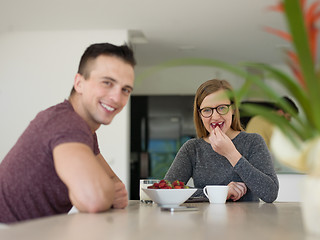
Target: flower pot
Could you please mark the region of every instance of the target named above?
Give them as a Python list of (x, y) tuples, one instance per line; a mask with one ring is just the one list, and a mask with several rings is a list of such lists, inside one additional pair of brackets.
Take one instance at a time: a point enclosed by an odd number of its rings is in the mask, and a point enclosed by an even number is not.
[(297, 138), (296, 141), (298, 145), (294, 145), (291, 141), (280, 129), (276, 127), (273, 131), (270, 144), (272, 153), (273, 153), (277, 160), (288, 166), (301, 172), (320, 177), (320, 136), (310, 140), (306, 141), (302, 141)]

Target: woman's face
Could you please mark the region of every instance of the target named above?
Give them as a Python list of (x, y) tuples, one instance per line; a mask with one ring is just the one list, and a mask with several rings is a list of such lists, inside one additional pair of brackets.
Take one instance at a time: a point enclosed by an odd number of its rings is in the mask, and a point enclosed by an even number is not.
[[(204, 117), (200, 114), (202, 122), (203, 122), (204, 126), (209, 133), (211, 133), (214, 128), (219, 127), (220, 127), (221, 131), (228, 135), (228, 132), (231, 131), (231, 127), (233, 111), (232, 106), (230, 106), (228, 111), (225, 115), (221, 115), (216, 111), (218, 110), (214, 109), (212, 114), (210, 117), (206, 118)], [(200, 106), (200, 110), (206, 107), (213, 108), (215, 108), (221, 105), (227, 105), (231, 104), (231, 102), (226, 93), (225, 90), (219, 90), (207, 96), (206, 96)]]

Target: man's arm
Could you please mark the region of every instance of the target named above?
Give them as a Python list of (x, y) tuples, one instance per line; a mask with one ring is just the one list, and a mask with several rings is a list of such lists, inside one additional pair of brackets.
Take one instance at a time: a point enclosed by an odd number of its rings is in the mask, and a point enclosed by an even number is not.
[(63, 143), (54, 148), (53, 153), (54, 162), (56, 171), (61, 180), (65, 183), (69, 191), (69, 196), (72, 203), (79, 211), (88, 212), (99, 212), (107, 210), (112, 206), (115, 196), (115, 185), (113, 179), (106, 172), (106, 171), (92, 151), (87, 145), (80, 143)]
[(113, 179), (116, 183), (117, 181), (121, 182), (121, 180), (119, 178), (113, 171), (109, 165), (101, 154), (99, 154), (96, 156), (99, 162), (110, 178)]
[(119, 178), (113, 171), (109, 165), (101, 154), (97, 155), (98, 160), (103, 167), (106, 172), (111, 179), (115, 182), (115, 195), (114, 200), (112, 206), (115, 208), (125, 208), (128, 204), (128, 194), (124, 184), (122, 182)]

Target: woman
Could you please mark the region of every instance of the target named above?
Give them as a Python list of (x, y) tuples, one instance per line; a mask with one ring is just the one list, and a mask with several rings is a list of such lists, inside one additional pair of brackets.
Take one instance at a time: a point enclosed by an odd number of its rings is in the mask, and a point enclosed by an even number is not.
[(194, 122), (198, 138), (187, 141), (180, 149), (166, 175), (165, 179), (172, 181), (179, 180), (186, 182), (192, 177), (196, 188), (200, 188), (195, 195), (199, 195), (205, 185), (229, 185), (229, 190), (227, 199), (234, 201), (258, 201), (261, 199), (266, 202), (272, 202), (277, 198), (279, 186), (278, 180), (273, 165), (270, 153), (264, 141), (260, 135), (253, 133), (247, 133), (241, 130), (239, 111), (234, 101), (229, 98), (232, 87), (226, 80), (209, 80), (201, 85), (197, 90), (194, 102)]

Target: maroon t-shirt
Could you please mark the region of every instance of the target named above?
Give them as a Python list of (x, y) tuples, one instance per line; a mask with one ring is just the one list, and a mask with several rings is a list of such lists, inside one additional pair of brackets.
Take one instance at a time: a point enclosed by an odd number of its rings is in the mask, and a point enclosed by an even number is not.
[(55, 170), (53, 159), (53, 150), (57, 145), (68, 142), (79, 142), (88, 145), (96, 155), (99, 154), (99, 150), (96, 135), (92, 133), (88, 125), (74, 110), (69, 101), (65, 100), (64, 102), (49, 108), (39, 113), (27, 128), (0, 164), (0, 222), (8, 223), (68, 212), (72, 206), (68, 194), (68, 190), (65, 184), (59, 178)]

